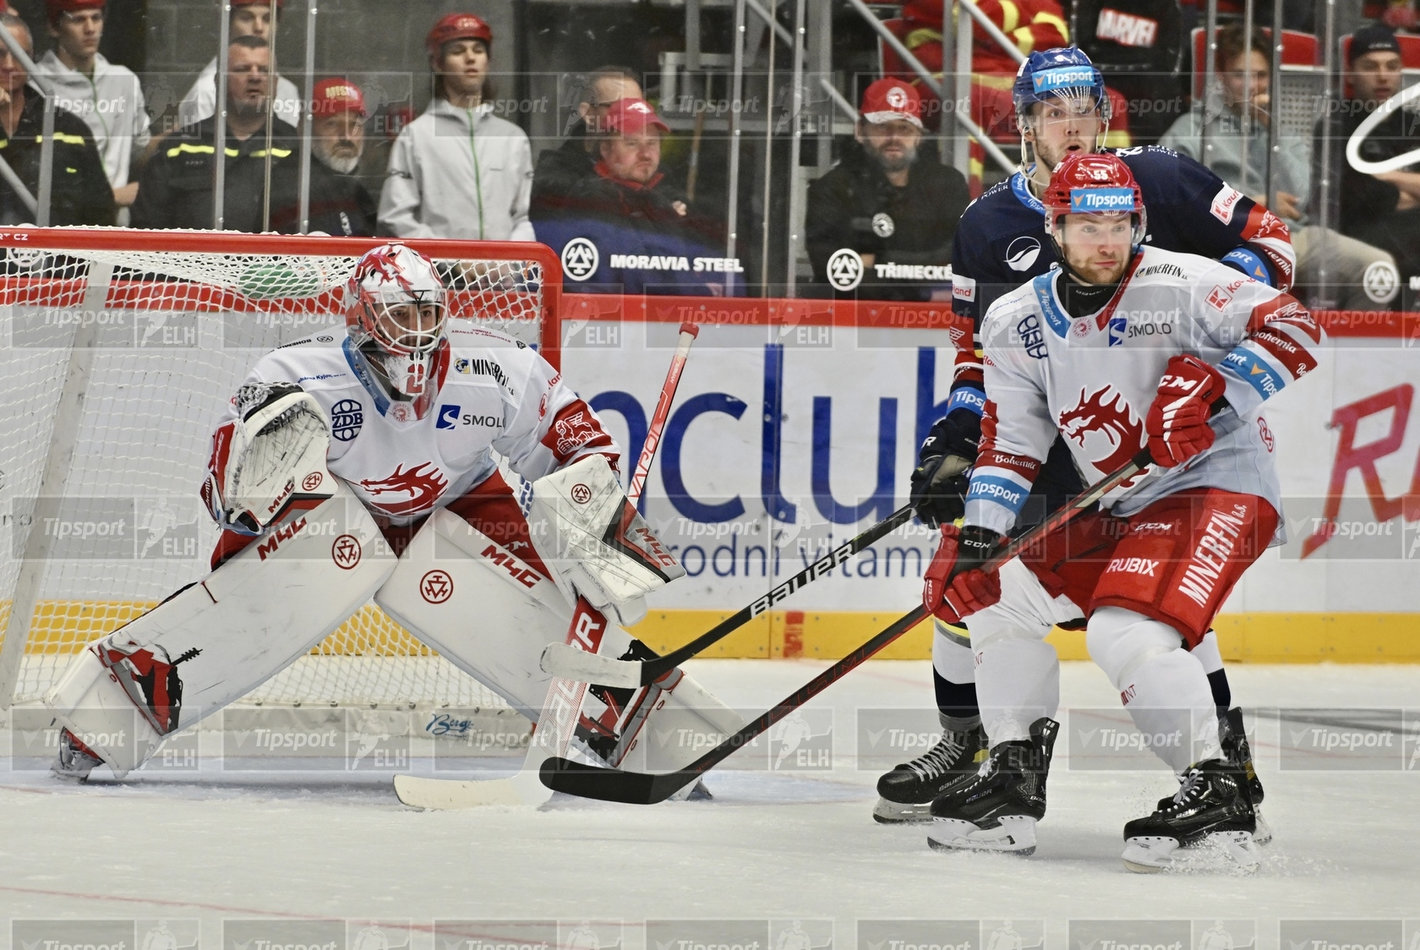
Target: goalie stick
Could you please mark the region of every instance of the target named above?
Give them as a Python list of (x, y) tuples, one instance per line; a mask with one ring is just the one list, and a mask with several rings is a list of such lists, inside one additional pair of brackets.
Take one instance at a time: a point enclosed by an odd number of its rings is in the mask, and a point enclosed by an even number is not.
[(825, 575), (857, 553), (909, 521), (914, 510), (908, 504), (868, 529), (830, 551), (695, 639), (661, 657), (645, 660), (623, 660), (584, 651), (565, 643), (551, 643), (543, 651), (541, 665), (544, 670), (557, 676), (615, 687), (635, 687), (649, 684), (725, 637), (811, 582)]
[[(820, 692), (893, 642), (930, 615), (926, 607), (920, 604), (913, 609), (709, 751), (679, 770), (662, 773), (633, 772), (589, 765), (560, 757), (549, 758), (541, 765), (541, 780), (548, 788), (580, 797), (633, 804), (654, 804), (664, 800), (749, 743)], [(1041, 522), (1004, 544), (979, 566), (984, 570), (993, 571), (1046, 535), (1062, 527), (1114, 489), (1136, 475), (1153, 461), (1146, 447), (1126, 463), (1074, 497)], [(1228, 404), (1221, 397), (1212, 407), (1215, 414)]]
[[(506, 779), (472, 780), (447, 779), (405, 774), (395, 776), (394, 787), (400, 801), (409, 806), (430, 809), (448, 809), (510, 804), (539, 805), (547, 801), (552, 791), (537, 780), (536, 764), (548, 755), (565, 756), (570, 748), (588, 686), (587, 682), (555, 677), (549, 688), (523, 764), (517, 775)], [(627, 498), (633, 508), (637, 505), (659, 444), (689, 351), (699, 331), (698, 324), (681, 323), (677, 344), (628, 487)], [(579, 595), (576, 602), (564, 646), (594, 654), (606, 631), (607, 621), (603, 613)]]

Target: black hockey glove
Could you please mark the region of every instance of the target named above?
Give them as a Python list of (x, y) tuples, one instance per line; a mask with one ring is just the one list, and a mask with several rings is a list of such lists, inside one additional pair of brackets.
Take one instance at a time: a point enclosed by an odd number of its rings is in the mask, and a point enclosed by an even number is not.
[(910, 502), (921, 522), (929, 528), (952, 523), (963, 515), (970, 470), (975, 461), (980, 435), (980, 419), (971, 410), (957, 409), (936, 423), (919, 451), (919, 464), (911, 476)]

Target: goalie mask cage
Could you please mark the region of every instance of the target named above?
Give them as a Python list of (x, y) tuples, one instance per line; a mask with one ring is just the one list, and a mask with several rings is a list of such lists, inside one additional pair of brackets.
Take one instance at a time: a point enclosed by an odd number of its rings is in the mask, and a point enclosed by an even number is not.
[[(341, 291), (361, 253), (381, 240), (96, 228), (0, 229), (0, 385), (4, 392), (0, 431), (0, 707), (38, 702), (74, 653), (207, 573), (217, 530), (198, 496), (214, 428), (236, 387), (262, 352), (325, 328), (338, 338), (345, 333)], [(412, 638), (370, 603), (308, 655), (253, 692), (246, 702), (407, 709), (429, 706), (510, 716), (505, 703)], [(531, 344), (557, 366), (557, 307), (561, 276), (555, 254), (540, 244), (405, 240), (436, 262), (449, 287), (450, 319), (474, 320)]]

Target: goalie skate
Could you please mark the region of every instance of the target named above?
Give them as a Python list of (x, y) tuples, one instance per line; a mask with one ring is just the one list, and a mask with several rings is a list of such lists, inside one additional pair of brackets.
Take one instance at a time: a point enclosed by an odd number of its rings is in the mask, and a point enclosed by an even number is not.
[(1046, 808), (1046, 780), (1059, 723), (1044, 716), (1031, 725), (1031, 739), (1004, 742), (993, 748), (975, 776), (952, 786), (931, 804), (932, 826), (928, 836), (928, 845), (937, 850), (975, 850), (1031, 855), (1036, 849), (1035, 825), (1043, 818)]
[(986, 738), (978, 716), (965, 720), (943, 715), (941, 719), (944, 731), (938, 743), (924, 754), (897, 766), (880, 777), (876, 786), (880, 797), (873, 810), (874, 820), (880, 823), (930, 823), (932, 819), (930, 808), (932, 801), (957, 782), (971, 775), (986, 756)]
[(1211, 869), (1221, 866), (1250, 871), (1258, 865), (1258, 852), (1254, 837), (1256, 822), (1242, 769), (1219, 758), (1190, 767), (1177, 794), (1151, 815), (1128, 822), (1124, 828), (1125, 847), (1121, 858), (1128, 870), (1144, 873), (1183, 869), (1192, 870)]
[(79, 783), (86, 782), (92, 770), (103, 762), (100, 757), (95, 754), (67, 728), (62, 728), (60, 732), (57, 759), (51, 767), (51, 773), (58, 778)]

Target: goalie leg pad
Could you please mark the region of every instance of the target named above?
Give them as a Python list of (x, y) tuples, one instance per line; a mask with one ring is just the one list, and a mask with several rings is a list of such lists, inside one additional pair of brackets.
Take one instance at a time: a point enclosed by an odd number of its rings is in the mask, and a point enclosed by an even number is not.
[[(376, 603), (409, 631), (535, 722), (553, 677), (541, 670), (540, 659), (545, 644), (564, 641), (572, 615), (572, 605), (555, 582), (525, 559), (446, 509), (433, 513), (402, 554), (397, 567), (375, 596)], [(743, 719), (677, 669), (659, 682), (626, 698), (597, 698), (590, 692), (581, 718), (597, 732), (621, 736), (607, 753), (613, 762), (664, 770), (684, 765), (740, 727)], [(599, 651), (620, 656), (632, 648), (633, 640), (623, 629), (609, 623)]]
[(197, 583), (187, 587), (131, 623), (89, 645), (70, 665), (44, 700), (59, 726), (69, 729), (121, 777), (150, 758), (166, 734), (192, 724), (241, 697), (304, 655), (365, 603), (395, 568), (396, 559), (363, 506), (342, 487), (332, 500), (289, 521), (255, 542)]
[[(599, 609), (613, 613), (624, 626), (641, 621), (646, 612), (645, 595), (684, 575), (684, 569), (651, 530), (624, 493), (605, 456), (595, 454), (534, 481), (531, 518), (542, 530), (534, 532), (534, 543), (560, 583), (567, 583)], [(568, 590), (569, 600), (576, 595)]]

